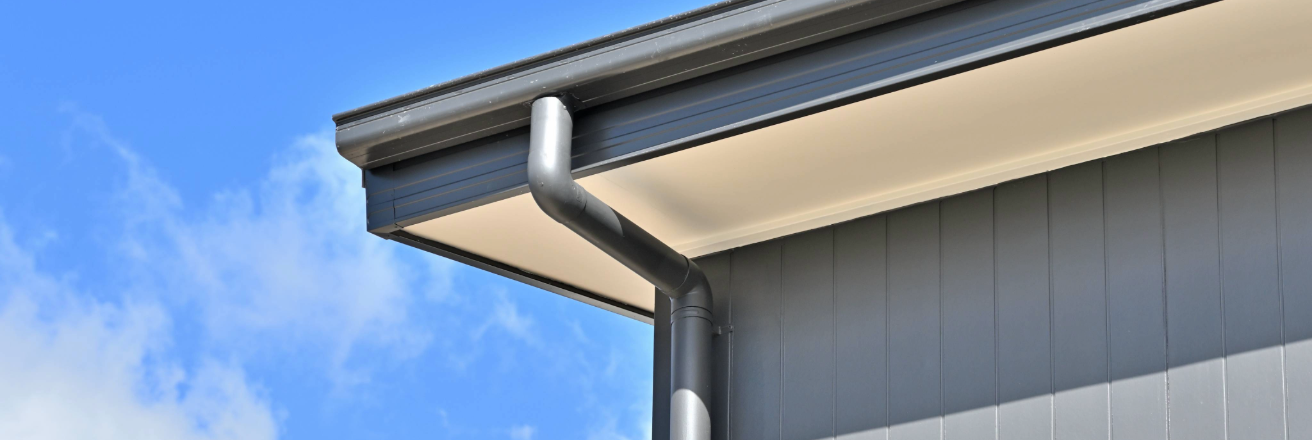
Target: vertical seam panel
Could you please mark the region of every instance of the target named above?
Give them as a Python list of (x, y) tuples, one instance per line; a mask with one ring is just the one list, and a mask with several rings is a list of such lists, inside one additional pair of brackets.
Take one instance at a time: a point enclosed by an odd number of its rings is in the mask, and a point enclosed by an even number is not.
[(1055, 439), (1057, 432), (1057, 386), (1056, 359), (1057, 355), (1056, 342), (1056, 298), (1052, 284), (1052, 172), (1045, 172), (1043, 176), (1043, 222), (1047, 243), (1044, 243), (1044, 250), (1048, 254), (1043, 256), (1047, 264), (1047, 271), (1043, 271), (1048, 278), (1048, 438)]
[(1165, 426), (1167, 439), (1171, 439), (1171, 409), (1170, 364), (1169, 354), (1170, 350), (1170, 343), (1168, 303), (1167, 288), (1168, 290), (1167, 263), (1166, 258), (1167, 252), (1166, 245), (1165, 196), (1162, 167), (1162, 147), (1155, 147), (1157, 157), (1157, 174), (1159, 210), (1158, 209), (1159, 219), (1161, 252), (1161, 291), (1164, 350), (1162, 354), (1163, 358), (1163, 373), (1165, 408)]
[(831, 436), (835, 437), (838, 435), (836, 422), (837, 414), (838, 364), (838, 319), (837, 310), (838, 294), (837, 271), (838, 266), (837, 247), (837, 241), (838, 227), (830, 226), (830, 230), (831, 260), (830, 268), (831, 274), (831, 310), (833, 334), (832, 338), (833, 372), (831, 390)]
[(991, 293), (993, 297), (993, 322), (994, 336), (993, 341), (994, 349), (993, 353), (994, 393), (995, 404), (992, 409), (993, 414), (994, 440), (999, 438), (998, 426), (1000, 418), (999, 414), (1000, 398), (998, 374), (999, 368), (998, 306), (997, 301), (997, 261), (996, 204), (997, 194), (996, 186), (989, 189), (990, 203), (990, 215), (991, 222), (990, 239), (991, 247), (990, 251), (993, 255), (991, 262), (993, 269), (991, 275)]
[(1048, 299), (1049, 303), (1048, 312), (1049, 327), (1048, 331), (1049, 343), (1049, 406), (1049, 430), (1050, 438), (1055, 438), (1056, 411), (1055, 394), (1056, 396), (1055, 363), (1056, 352), (1055, 345), (1055, 296), (1053, 283), (1052, 236), (1052, 193), (1051, 189), (1052, 173), (1044, 173), (1045, 228), (1046, 238), (1045, 249), (1047, 253), (1045, 257), (1047, 268), (1045, 272), (1047, 277)]
[(1229, 353), (1226, 323), (1226, 312), (1225, 301), (1227, 293), (1224, 271), (1225, 249), (1224, 242), (1222, 238), (1223, 220), (1222, 214), (1224, 201), (1221, 189), (1222, 182), (1220, 170), (1221, 164), (1220, 158), (1221, 142), (1220, 131), (1212, 133), (1213, 154), (1217, 207), (1217, 238), (1218, 254), (1217, 269), (1221, 303), (1222, 369), (1222, 397), (1224, 438), (1229, 439), (1228, 406), (1228, 359)]
[(736, 249), (729, 252), (728, 258), (729, 262), (728, 280), (725, 284), (728, 288), (728, 324), (730, 331), (726, 332), (728, 349), (727, 357), (728, 363), (725, 367), (727, 382), (725, 388), (725, 435), (727, 439), (734, 439), (733, 420), (733, 386), (734, 380), (733, 369), (734, 351), (733, 312), (733, 301), (734, 257), (737, 251)]
[(1221, 232), (1224, 228), (1225, 219), (1221, 213), (1225, 204), (1225, 197), (1221, 197), (1221, 139), (1220, 130), (1212, 135), (1212, 162), (1216, 164), (1213, 170), (1216, 174), (1216, 280), (1220, 281), (1221, 303), (1221, 406), (1224, 412), (1224, 417), (1221, 421), (1221, 426), (1225, 427), (1225, 439), (1229, 439), (1229, 348), (1227, 334), (1225, 327), (1225, 287), (1225, 241), (1221, 236)]
[(1115, 438), (1112, 421), (1114, 417), (1112, 403), (1112, 368), (1111, 364), (1113, 348), (1111, 337), (1111, 330), (1110, 277), (1108, 247), (1109, 228), (1107, 218), (1107, 203), (1108, 161), (1104, 159), (1099, 162), (1101, 182), (1100, 180), (1101, 193), (1100, 197), (1103, 234), (1104, 310), (1105, 355), (1106, 361), (1105, 371), (1106, 377), (1106, 400), (1107, 416), (1106, 425), (1109, 440)]
[(785, 241), (781, 240), (778, 245), (778, 266), (779, 270), (778, 277), (778, 309), (777, 313), (779, 328), (779, 365), (780, 381), (778, 387), (778, 429), (777, 434), (779, 439), (783, 440), (783, 433), (784, 400), (785, 396), (783, 387), (786, 382), (784, 365), (786, 344), (784, 335), (785, 331), (785, 304), (784, 296), (785, 292), (784, 285), (784, 263)]
[(884, 283), (885, 303), (884, 314), (885, 328), (884, 363), (885, 383), (884, 392), (885, 406), (884, 434), (886, 439), (891, 439), (891, 404), (891, 341), (890, 284), (891, 274), (889, 269), (890, 263), (890, 216), (884, 214)]
[(1283, 248), (1281, 228), (1280, 187), (1278, 135), (1279, 131), (1278, 118), (1270, 118), (1272, 135), (1271, 139), (1272, 159), (1274, 208), (1275, 212), (1274, 221), (1276, 240), (1276, 257), (1277, 285), (1279, 305), (1280, 336), (1280, 362), (1282, 417), (1284, 439), (1288, 439), (1288, 395), (1286, 361), (1285, 311), (1283, 265)]
[(943, 217), (942, 201), (938, 201), (934, 203), (937, 205), (937, 269), (937, 288), (939, 323), (938, 329), (939, 343), (939, 357), (938, 361), (939, 373), (939, 395), (940, 401), (939, 416), (940, 428), (939, 439), (946, 439), (946, 417), (944, 382), (944, 330), (943, 307)]

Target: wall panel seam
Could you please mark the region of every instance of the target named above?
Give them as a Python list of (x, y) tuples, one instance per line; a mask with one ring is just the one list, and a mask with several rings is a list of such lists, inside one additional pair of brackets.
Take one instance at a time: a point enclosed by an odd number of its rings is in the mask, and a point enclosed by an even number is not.
[(941, 202), (935, 202), (938, 206), (937, 225), (938, 245), (937, 254), (938, 302), (939, 370), (939, 434), (940, 439), (946, 439), (946, 419), (944, 379), (944, 337), (943, 292), (943, 229), (942, 225), (943, 213)]
[(995, 185), (991, 199), (991, 209), (992, 247), (991, 251), (993, 255), (992, 261), (993, 301), (994, 315), (993, 324), (994, 336), (993, 340), (994, 382), (994, 439), (998, 439), (1000, 435), (1000, 408), (1001, 404), (1000, 385), (1000, 324), (998, 290), (998, 234), (997, 227), (998, 223), (997, 190)]
[(1281, 226), (1281, 203), (1279, 163), (1280, 163), (1279, 149), (1277, 145), (1279, 141), (1280, 118), (1272, 117), (1271, 122), (1272, 138), (1272, 180), (1274, 200), (1274, 225), (1276, 240), (1276, 276), (1279, 306), (1280, 334), (1280, 344), (1279, 348), (1280, 356), (1282, 418), (1284, 438), (1288, 440), (1288, 390), (1286, 377), (1287, 373), (1286, 368), (1285, 297), (1283, 270), (1283, 244)]
[(725, 357), (729, 365), (725, 365), (727, 380), (725, 391), (725, 432), (726, 440), (734, 439), (733, 422), (733, 388), (734, 378), (733, 371), (734, 347), (733, 318), (734, 314), (733, 309), (734, 302), (733, 300), (734, 292), (732, 280), (734, 279), (734, 265), (733, 261), (737, 251), (735, 250), (728, 254), (728, 288), (728, 315), (727, 320), (730, 331), (726, 333), (729, 354)]
[(890, 282), (892, 276), (890, 272), (890, 250), (891, 246), (889, 233), (890, 227), (890, 216), (885, 215), (884, 230), (884, 274), (885, 292), (884, 296), (885, 304), (884, 309), (885, 317), (884, 321), (885, 327), (884, 335), (885, 339), (884, 349), (885, 375), (884, 397), (885, 401), (885, 425), (884, 433), (885, 439), (891, 439), (891, 413), (892, 400), (891, 395), (891, 314), (890, 301), (891, 297)]
[(1112, 379), (1111, 356), (1112, 351), (1111, 336), (1111, 299), (1110, 265), (1108, 253), (1108, 227), (1106, 203), (1107, 195), (1107, 160), (1099, 160), (1101, 195), (1100, 193), (1103, 235), (1103, 249), (1104, 301), (1105, 339), (1104, 343), (1107, 348), (1106, 353), (1106, 384), (1107, 430), (1109, 439), (1115, 438), (1112, 421), (1114, 417), (1112, 404), (1112, 389), (1111, 385)]
[(783, 348), (783, 327), (785, 327), (783, 312), (783, 278), (783, 252), (787, 252), (786, 243), (781, 241), (779, 245), (779, 309), (777, 317), (779, 326), (779, 440), (783, 440), (783, 385), (787, 380), (783, 375)]
[(1222, 238), (1222, 232), (1224, 225), (1223, 209), (1224, 199), (1222, 195), (1220, 168), (1221, 164), (1220, 152), (1221, 148), (1219, 136), (1213, 133), (1214, 157), (1214, 168), (1217, 197), (1217, 226), (1218, 264), (1217, 268), (1221, 302), (1222, 370), (1222, 390), (1223, 426), (1225, 430), (1223, 438), (1229, 439), (1229, 361), (1228, 332), (1226, 326), (1226, 289), (1224, 265), (1225, 261), (1225, 244)]
[(1052, 172), (1044, 174), (1045, 217), (1046, 239), (1045, 248), (1046, 254), (1048, 299), (1049, 369), (1049, 432), (1052, 439), (1056, 437), (1056, 373), (1055, 363), (1056, 353), (1055, 323), (1056, 319), (1055, 308), (1055, 300), (1052, 252), (1053, 241), (1052, 236)]
[(1165, 197), (1165, 184), (1163, 179), (1162, 162), (1162, 148), (1155, 146), (1157, 158), (1157, 173), (1159, 212), (1159, 226), (1162, 232), (1160, 237), (1161, 251), (1161, 283), (1163, 331), (1164, 338), (1163, 363), (1164, 369), (1163, 373), (1165, 405), (1166, 429), (1166, 439), (1171, 439), (1171, 390), (1170, 375), (1171, 364), (1169, 354), (1171, 350), (1168, 289), (1169, 279), (1167, 273), (1167, 264), (1166, 260), (1167, 250), (1166, 243), (1167, 229), (1165, 215), (1166, 204)]
[(838, 301), (838, 284), (837, 275), (839, 263), (837, 253), (838, 244), (837, 239), (838, 231), (835, 226), (826, 227), (830, 230), (831, 262), (831, 306), (833, 337), (832, 353), (834, 370), (832, 378), (831, 410), (831, 436), (838, 436), (836, 417), (838, 410), (837, 406), (838, 384), (838, 345), (839, 341), (837, 305)]

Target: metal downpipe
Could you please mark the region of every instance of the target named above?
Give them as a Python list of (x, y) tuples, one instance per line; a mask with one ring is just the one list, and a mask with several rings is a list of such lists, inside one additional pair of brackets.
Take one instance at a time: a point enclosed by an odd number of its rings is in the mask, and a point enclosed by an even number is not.
[(553, 219), (564, 225), (650, 282), (671, 299), (671, 383), (670, 432), (673, 440), (711, 440), (710, 408), (712, 387), (712, 293), (708, 281), (697, 265), (615, 211), (573, 181), (571, 164), (572, 116), (565, 102), (557, 97), (544, 97), (533, 101), (532, 108), (528, 170), (530, 191), (539, 207)]

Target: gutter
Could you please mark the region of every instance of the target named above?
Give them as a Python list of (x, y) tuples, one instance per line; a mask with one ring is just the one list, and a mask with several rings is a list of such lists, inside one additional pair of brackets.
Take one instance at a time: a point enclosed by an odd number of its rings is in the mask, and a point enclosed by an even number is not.
[(710, 440), (711, 430), (710, 412), (712, 393), (713, 355), (712, 346), (713, 300), (709, 282), (699, 267), (687, 257), (675, 251), (592, 195), (574, 181), (570, 165), (573, 130), (572, 112), (560, 97), (543, 97), (533, 101), (528, 170), (530, 191), (542, 211), (650, 282), (671, 300), (671, 376), (670, 430), (672, 440)]
[(668, 85), (962, 1), (958, 0), (768, 0), (724, 2), (696, 12), (622, 32), (612, 40), (594, 41), (482, 73), (334, 116), (339, 154), (362, 168), (371, 168), (528, 125), (530, 112), (527, 104), (541, 95), (567, 95), (578, 111)]

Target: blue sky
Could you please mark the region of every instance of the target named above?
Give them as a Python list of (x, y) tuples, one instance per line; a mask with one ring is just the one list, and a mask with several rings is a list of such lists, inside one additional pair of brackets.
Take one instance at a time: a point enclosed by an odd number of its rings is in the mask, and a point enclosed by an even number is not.
[(382, 439), (639, 439), (649, 437), (651, 337), (649, 326), (371, 236), (364, 231), (359, 172), (334, 154), (330, 114), (699, 6), (700, 2), (550, 1), (283, 3), (118, 3), (8, 2), (0, 10), (0, 226), (0, 438), (49, 439)]

